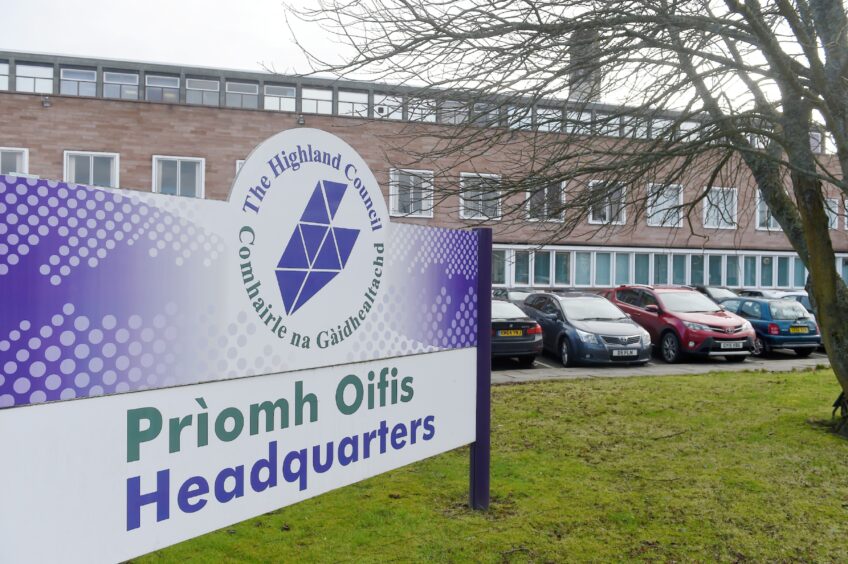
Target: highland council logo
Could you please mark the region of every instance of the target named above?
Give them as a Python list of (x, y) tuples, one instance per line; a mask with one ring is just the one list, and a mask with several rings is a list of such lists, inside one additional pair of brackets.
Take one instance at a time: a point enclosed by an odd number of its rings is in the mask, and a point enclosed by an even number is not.
[[(321, 350), (345, 345), (347, 339), (362, 326), (377, 302), (385, 272), (385, 226), (388, 220), (384, 198), (375, 178), (362, 158), (342, 140), (326, 132), (313, 129), (296, 129), (279, 133), (262, 144), (247, 158), (236, 179), (229, 199), (243, 217), (238, 233), (237, 276), (246, 297), (245, 308), (253, 311), (265, 328), (286, 344), (302, 350)], [(346, 311), (342, 304), (358, 304)]]

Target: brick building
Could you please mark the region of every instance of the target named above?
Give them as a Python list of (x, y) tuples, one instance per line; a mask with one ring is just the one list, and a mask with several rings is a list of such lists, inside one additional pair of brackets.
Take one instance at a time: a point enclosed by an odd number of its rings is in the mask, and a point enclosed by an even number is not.
[[(398, 220), (453, 227), (478, 225), (482, 218), (495, 229), (494, 284), (548, 287), (602, 287), (623, 283), (700, 284), (789, 289), (803, 287), (807, 272), (754, 190), (750, 178), (714, 191), (687, 217), (664, 210), (695, 196), (702, 179), (674, 186), (631, 186), (626, 190), (663, 190), (653, 209), (642, 215), (622, 211), (614, 197), (592, 209), (574, 231), (563, 237), (550, 234), (560, 219), (546, 210), (554, 203), (544, 191), (531, 198), (516, 192), (497, 200), (483, 197), (483, 187), (495, 191), (503, 162), (496, 152), (456, 163), (437, 158), (405, 168), (409, 148), (426, 154), (429, 135), (467, 120), (463, 107), (423, 100), (413, 90), (370, 83), (282, 77), (272, 74), (0, 51), (0, 174), (15, 173), (88, 184), (154, 191), (180, 196), (225, 199), (241, 162), (258, 143), (281, 130), (302, 126), (324, 129), (346, 140), (366, 159), (383, 187), (391, 212)], [(536, 107), (532, 116), (562, 116), (527, 124), (555, 135), (591, 135), (598, 142), (625, 135), (649, 138), (657, 123), (645, 122), (636, 131), (604, 118), (602, 128), (592, 128), (610, 108), (591, 103), (569, 112), (567, 107)], [(839, 256), (837, 267), (848, 278), (848, 224), (842, 199), (829, 200), (833, 241)], [(508, 206), (520, 207), (528, 218), (521, 225), (496, 220)], [(461, 186), (462, 195), (438, 191), (441, 184)], [(553, 198), (568, 197), (569, 186), (550, 191)], [(820, 138), (812, 140), (822, 153), (826, 150)]]

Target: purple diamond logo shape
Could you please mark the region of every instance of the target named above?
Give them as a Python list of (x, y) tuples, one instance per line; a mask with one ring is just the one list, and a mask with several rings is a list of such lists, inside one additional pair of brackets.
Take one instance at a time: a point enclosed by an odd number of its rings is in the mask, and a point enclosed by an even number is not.
[(280, 292), (286, 313), (291, 315), (312, 298), (343, 270), (352, 252), (360, 230), (336, 226), (333, 221), (349, 185), (327, 180), (318, 182), (284, 250), (275, 270)]

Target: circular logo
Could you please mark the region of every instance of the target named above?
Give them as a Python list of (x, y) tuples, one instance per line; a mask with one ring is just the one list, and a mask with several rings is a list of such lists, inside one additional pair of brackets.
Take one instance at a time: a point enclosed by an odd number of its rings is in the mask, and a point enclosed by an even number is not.
[(265, 141), (252, 152), (238, 173), (229, 202), (239, 208), (237, 240), (239, 276), (250, 304), (264, 327), (286, 343), (304, 349), (325, 349), (339, 345), (356, 332), (366, 320), (377, 299), (384, 274), (386, 249), (385, 242), (388, 214), (382, 193), (371, 171), (358, 153), (338, 137), (320, 130), (303, 128), (284, 131)]

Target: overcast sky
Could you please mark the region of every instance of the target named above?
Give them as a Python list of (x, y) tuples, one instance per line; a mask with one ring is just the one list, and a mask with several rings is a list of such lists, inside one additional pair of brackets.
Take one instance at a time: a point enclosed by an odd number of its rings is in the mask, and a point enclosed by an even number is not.
[[(45, 0), (2, 0), (3, 25), (0, 34), (0, 49), (5, 50), (107, 58), (261, 71), (263, 64), (282, 73), (308, 72), (306, 60), (295, 45), (287, 25), (283, 5), (280, 0)], [(331, 44), (318, 30), (305, 28), (298, 23), (297, 33), (323, 56), (332, 56), (340, 47)], [(302, 4), (309, 0), (290, 0), (290, 4)]]

